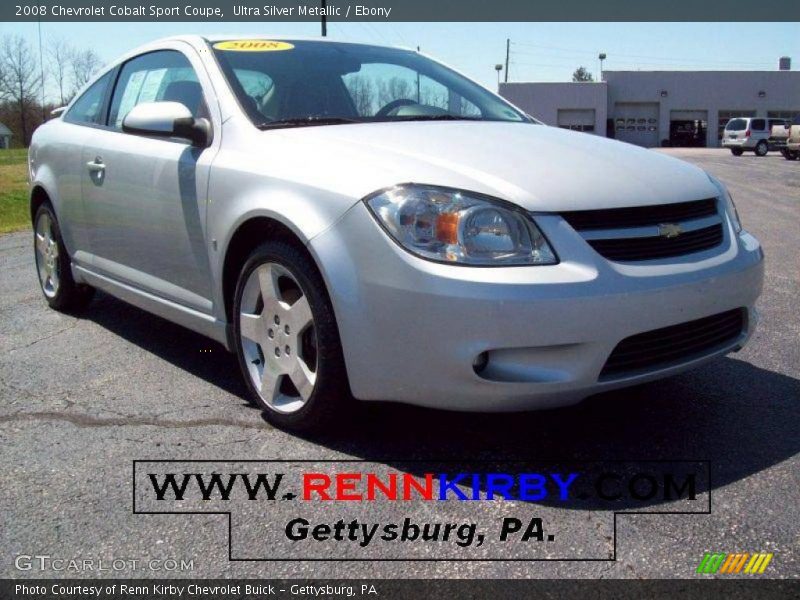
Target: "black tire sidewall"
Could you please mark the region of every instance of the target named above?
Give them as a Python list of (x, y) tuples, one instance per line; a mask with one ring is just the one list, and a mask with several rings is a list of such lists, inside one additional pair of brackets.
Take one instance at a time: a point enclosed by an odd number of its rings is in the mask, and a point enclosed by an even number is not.
[[(280, 241), (263, 243), (253, 251), (241, 269), (235, 291), (232, 316), (234, 348), (244, 380), (253, 403), (263, 410), (268, 421), (280, 427), (296, 431), (316, 431), (329, 424), (339, 415), (350, 397), (344, 367), (344, 362), (338, 330), (329, 298), (321, 276), (308, 256), (294, 245)], [(309, 303), (314, 321), (317, 346), (317, 377), (313, 392), (302, 408), (292, 413), (281, 413), (269, 407), (261, 398), (251, 379), (242, 349), (239, 319), (243, 290), (248, 278), (256, 268), (265, 263), (277, 263), (287, 269), (300, 285)]]
[[(759, 142), (758, 142), (754, 150), (756, 155), (761, 157), (765, 156), (768, 152), (768, 145), (765, 141), (761, 141)], [(763, 152), (760, 151), (761, 148), (765, 148)]]
[[(76, 284), (72, 275), (70, 257), (64, 244), (58, 220), (52, 206), (46, 202), (37, 209), (33, 223), (33, 231), (34, 254), (40, 288), (45, 299), (50, 307), (56, 310), (63, 311), (80, 308), (90, 300), (94, 290), (87, 286)], [(41, 215), (45, 213), (49, 215), (53, 235), (58, 248), (59, 285), (56, 294), (51, 298), (44, 293), (38, 271), (38, 253), (36, 249), (36, 229)]]

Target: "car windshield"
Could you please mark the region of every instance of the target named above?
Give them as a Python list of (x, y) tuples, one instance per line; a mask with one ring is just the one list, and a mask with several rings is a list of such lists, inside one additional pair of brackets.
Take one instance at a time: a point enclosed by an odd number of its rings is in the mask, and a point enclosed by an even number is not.
[(439, 120), (474, 120), (536, 123), (530, 118), (485, 89), (446, 67), (413, 51), (356, 44), (306, 41), (229, 40), (210, 44), (221, 68), (240, 103), (254, 124), (262, 128), (384, 121)]
[(738, 131), (745, 130), (748, 122), (744, 119), (738, 118), (740, 119), (733, 119), (727, 123), (725, 130), (729, 131)]

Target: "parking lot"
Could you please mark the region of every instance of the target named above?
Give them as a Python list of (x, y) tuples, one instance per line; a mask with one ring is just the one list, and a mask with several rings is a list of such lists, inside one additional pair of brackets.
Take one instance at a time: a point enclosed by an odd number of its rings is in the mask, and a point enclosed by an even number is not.
[[(207, 339), (101, 294), (86, 313), (74, 318), (47, 309), (37, 285), (29, 232), (0, 235), (0, 443), (3, 447), (0, 575), (7, 577), (87, 576), (92, 573), (20, 572), (13, 566), (16, 555), (41, 553), (66, 558), (151, 558), (194, 559), (193, 576), (322, 577), (692, 577), (704, 552), (774, 552), (767, 576), (796, 577), (800, 571), (798, 540), (800, 472), (800, 264), (800, 162), (785, 161), (780, 155), (734, 157), (724, 150), (669, 149), (663, 151), (699, 165), (728, 184), (746, 228), (762, 241), (767, 258), (760, 326), (748, 348), (691, 373), (631, 390), (597, 396), (574, 408), (520, 415), (463, 415), (392, 405), (362, 407), (345, 428), (306, 440), (271, 428), (247, 402), (234, 357)], [(228, 562), (227, 528), (221, 516), (131, 515), (131, 460), (136, 459), (318, 459), (361, 458), (379, 461), (385, 457), (505, 459), (679, 459), (712, 461), (713, 510), (710, 515), (642, 515), (618, 520), (616, 562), (469, 563), (384, 562), (342, 564), (313, 562)], [(587, 522), (569, 545), (579, 549), (605, 517), (586, 510), (560, 508), (556, 520)], [(158, 576), (164, 573), (135, 572), (129, 576)]]

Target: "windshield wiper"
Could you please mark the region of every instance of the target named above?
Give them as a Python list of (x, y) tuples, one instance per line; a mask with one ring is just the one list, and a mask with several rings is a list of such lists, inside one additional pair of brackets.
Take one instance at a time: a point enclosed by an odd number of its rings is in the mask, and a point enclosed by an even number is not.
[(258, 129), (264, 130), (276, 128), (297, 127), (324, 125), (347, 124), (360, 123), (363, 122), (355, 119), (339, 117), (309, 116), (307, 117), (302, 117), (276, 120), (263, 122), (257, 125)]
[(386, 120), (393, 121), (434, 121), (447, 120), (470, 121), (476, 121), (485, 120), (480, 117), (461, 116), (449, 114), (441, 114), (439, 115), (414, 115), (395, 117)]

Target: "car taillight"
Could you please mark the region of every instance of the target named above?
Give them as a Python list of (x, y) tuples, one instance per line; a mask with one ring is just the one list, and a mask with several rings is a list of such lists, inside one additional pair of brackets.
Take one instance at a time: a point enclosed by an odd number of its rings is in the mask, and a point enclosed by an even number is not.
[(750, 129), (748, 128), (745, 132), (745, 137), (750, 137), (751, 133)]

